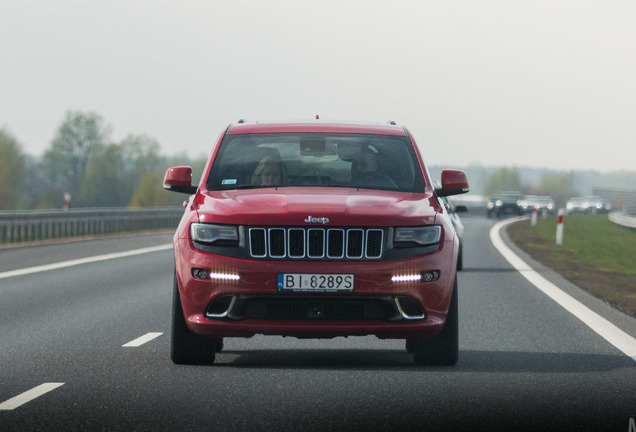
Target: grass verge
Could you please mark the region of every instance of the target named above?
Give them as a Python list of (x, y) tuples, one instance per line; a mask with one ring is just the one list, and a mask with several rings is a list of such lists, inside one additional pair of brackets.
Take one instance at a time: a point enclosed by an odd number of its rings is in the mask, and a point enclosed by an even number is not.
[(636, 319), (636, 231), (625, 229), (609, 221), (606, 215), (571, 215), (564, 218), (563, 246), (556, 246), (556, 237), (557, 217), (538, 218), (536, 226), (532, 226), (529, 220), (515, 223), (508, 227), (508, 235), (515, 244), (535, 259), (558, 273), (578, 286)]

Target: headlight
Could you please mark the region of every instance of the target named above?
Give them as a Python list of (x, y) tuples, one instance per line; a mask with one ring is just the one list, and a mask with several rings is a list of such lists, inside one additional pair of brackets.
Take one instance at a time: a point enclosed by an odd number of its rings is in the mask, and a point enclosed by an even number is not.
[(191, 236), (193, 241), (204, 243), (213, 243), (218, 241), (233, 242), (238, 242), (238, 231), (236, 226), (226, 225), (220, 225), (197, 223), (191, 223)]
[(394, 239), (394, 243), (402, 243), (400, 244), (410, 243), (416, 246), (425, 246), (439, 244), (441, 237), (441, 227), (437, 225), (432, 226), (412, 227), (399, 227), (395, 229)]

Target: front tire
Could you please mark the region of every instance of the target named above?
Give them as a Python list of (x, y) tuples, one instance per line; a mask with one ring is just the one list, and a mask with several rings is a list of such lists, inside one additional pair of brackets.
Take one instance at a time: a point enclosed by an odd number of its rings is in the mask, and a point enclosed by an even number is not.
[(451, 300), (445, 325), (441, 332), (437, 335), (431, 338), (425, 339), (411, 339), (407, 340), (406, 345), (407, 351), (412, 353), (415, 364), (420, 365), (449, 366), (455, 365), (458, 360), (459, 348), (458, 292), (457, 279), (455, 279)]
[(206, 338), (191, 332), (186, 324), (180, 297), (177, 278), (175, 271), (174, 280), (173, 306), (171, 334), (171, 359), (175, 364), (188, 365), (212, 364), (215, 359), (215, 351), (220, 351), (222, 348), (222, 338), (212, 339)]

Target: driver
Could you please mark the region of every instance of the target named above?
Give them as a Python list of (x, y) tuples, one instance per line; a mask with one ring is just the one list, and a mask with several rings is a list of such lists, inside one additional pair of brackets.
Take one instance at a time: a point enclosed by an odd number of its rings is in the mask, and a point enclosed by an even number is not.
[(287, 182), (287, 175), (285, 166), (283, 162), (270, 156), (269, 156), (262, 159), (257, 166), (252, 176), (252, 185), (267, 186), (284, 186)]
[(351, 167), (351, 175), (353, 179), (362, 178), (366, 176), (377, 174), (378, 168), (377, 155), (373, 152), (367, 149), (358, 155), (356, 157), (353, 161)]

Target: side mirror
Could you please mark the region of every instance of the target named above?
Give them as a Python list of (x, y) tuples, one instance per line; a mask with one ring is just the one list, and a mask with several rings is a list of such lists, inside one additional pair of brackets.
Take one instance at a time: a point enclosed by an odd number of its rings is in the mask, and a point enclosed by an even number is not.
[(181, 166), (179, 167), (175, 167), (169, 168), (166, 172), (163, 183), (164, 189), (175, 192), (194, 194), (197, 190), (197, 186), (192, 185), (192, 171), (191, 167)]
[(436, 188), (435, 191), (439, 197), (444, 197), (466, 193), (470, 191), (468, 180), (466, 175), (463, 171), (455, 170), (443, 170), (441, 173), (441, 188)]

